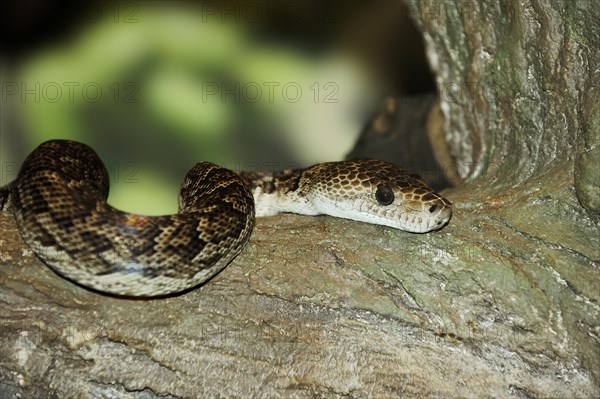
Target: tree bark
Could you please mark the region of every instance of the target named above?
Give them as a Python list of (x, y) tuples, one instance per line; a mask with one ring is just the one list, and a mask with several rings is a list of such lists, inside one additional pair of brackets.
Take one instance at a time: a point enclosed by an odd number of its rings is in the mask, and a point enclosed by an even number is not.
[(599, 10), (594, 2), (482, 1), (421, 1), (408, 3), (426, 42), (428, 57), (436, 76), (447, 141), (464, 183), (446, 193), (456, 206), (449, 226), (438, 232), (420, 235), (345, 220), (288, 215), (259, 219), (249, 245), (222, 273), (201, 288), (176, 297), (151, 301), (119, 299), (96, 294), (67, 282), (42, 265), (20, 239), (11, 215), (0, 214), (0, 342), (0, 397), (49, 398), (358, 397), (440, 396), (445, 397), (598, 397), (600, 393), (600, 231), (597, 219), (599, 211), (600, 118), (598, 86)]

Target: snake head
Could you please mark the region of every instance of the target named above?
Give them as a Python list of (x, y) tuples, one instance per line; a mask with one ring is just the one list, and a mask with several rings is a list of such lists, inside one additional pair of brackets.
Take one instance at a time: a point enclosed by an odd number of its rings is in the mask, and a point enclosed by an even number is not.
[(367, 159), (319, 164), (306, 173), (319, 175), (317, 188), (309, 194), (319, 213), (360, 221), (387, 226), (415, 233), (423, 233), (439, 229), (448, 223), (452, 214), (452, 206), (449, 201), (431, 189), (421, 177), (407, 172), (396, 165), (379, 160)]

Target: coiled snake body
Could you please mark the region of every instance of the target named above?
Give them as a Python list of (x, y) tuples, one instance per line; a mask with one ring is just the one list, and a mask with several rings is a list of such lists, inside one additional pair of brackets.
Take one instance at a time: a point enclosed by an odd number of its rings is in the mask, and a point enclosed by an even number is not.
[(386, 162), (368, 159), (318, 164), (302, 170), (288, 170), (271, 175), (255, 173), (236, 173), (210, 163), (199, 163), (188, 172), (181, 187), (178, 214), (162, 216), (146, 216), (123, 212), (107, 204), (109, 180), (105, 167), (94, 151), (84, 144), (65, 140), (52, 140), (42, 144), (26, 158), (15, 181), (0, 189), (0, 209), (14, 213), (21, 235), (39, 258), (61, 275), (88, 288), (115, 295), (151, 297), (178, 293), (203, 283), (219, 272), (240, 253), (250, 236), (256, 216), (265, 216), (288, 212), (310, 215), (325, 214), (422, 233), (441, 228), (450, 220), (452, 210), (450, 202), (431, 190), (422, 179)]

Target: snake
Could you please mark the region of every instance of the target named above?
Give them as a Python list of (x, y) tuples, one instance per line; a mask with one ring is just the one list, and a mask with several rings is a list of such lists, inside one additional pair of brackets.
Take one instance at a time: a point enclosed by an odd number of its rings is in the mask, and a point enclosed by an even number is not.
[(23, 162), (15, 180), (0, 189), (0, 210), (14, 215), (20, 235), (36, 256), (58, 274), (74, 283), (102, 294), (129, 297), (161, 297), (184, 293), (206, 282), (227, 266), (242, 250), (250, 238), (256, 218), (286, 213), (309, 215), (326, 215), (379, 225), (416, 233), (423, 233), (438, 230), (448, 224), (452, 214), (452, 203), (431, 189), (422, 178), (406, 171), (394, 164), (374, 159), (362, 159), (321, 163), (302, 169), (289, 169), (272, 173), (232, 171), (209, 162), (199, 162), (188, 171), (180, 188), (178, 213), (159, 216), (149, 216), (121, 211), (108, 204), (109, 174), (95, 150), (85, 144), (69, 140), (50, 140), (41, 144), (31, 152)]

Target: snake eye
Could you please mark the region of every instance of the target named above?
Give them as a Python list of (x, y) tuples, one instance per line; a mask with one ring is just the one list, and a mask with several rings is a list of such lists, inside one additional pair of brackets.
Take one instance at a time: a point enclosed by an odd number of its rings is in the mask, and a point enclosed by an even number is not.
[(388, 187), (384, 185), (378, 185), (377, 188), (375, 195), (376, 199), (380, 205), (385, 205), (383, 206), (390, 205), (394, 200), (394, 194), (392, 190)]

